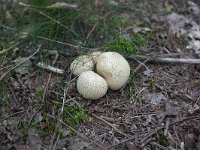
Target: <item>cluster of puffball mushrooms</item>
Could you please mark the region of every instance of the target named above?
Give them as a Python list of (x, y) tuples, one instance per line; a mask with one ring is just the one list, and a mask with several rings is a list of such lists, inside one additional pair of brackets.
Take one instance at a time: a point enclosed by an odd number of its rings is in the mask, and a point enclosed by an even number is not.
[[(83, 55), (79, 56), (71, 63), (70, 68), (71, 72), (76, 76), (79, 76), (77, 82), (77, 89), (78, 91), (84, 98), (93, 100), (98, 99), (104, 96), (109, 88), (112, 90), (118, 90), (124, 86), (128, 80), (130, 73), (130, 68), (129, 64), (125, 58), (123, 56), (116, 52), (103, 52), (97, 51), (99, 52), (93, 52), (87, 55)], [(94, 71), (95, 65), (96, 67), (96, 74)]]

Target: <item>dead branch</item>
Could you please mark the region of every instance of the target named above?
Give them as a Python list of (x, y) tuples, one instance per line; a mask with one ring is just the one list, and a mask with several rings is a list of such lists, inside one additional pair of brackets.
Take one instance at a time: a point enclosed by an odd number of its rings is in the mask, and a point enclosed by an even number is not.
[(53, 67), (54, 66), (47, 65), (43, 63), (39, 62), (37, 65), (38, 67), (52, 72), (55, 73), (59, 74), (63, 74), (64, 72), (64, 70)]
[(156, 56), (149, 56), (133, 55), (126, 55), (125, 57), (128, 59), (135, 59), (133, 60), (137, 59), (146, 60), (152, 62), (156, 62), (167, 63), (171, 63), (186, 64), (200, 64), (200, 59), (186, 58), (172, 58), (168, 57)]

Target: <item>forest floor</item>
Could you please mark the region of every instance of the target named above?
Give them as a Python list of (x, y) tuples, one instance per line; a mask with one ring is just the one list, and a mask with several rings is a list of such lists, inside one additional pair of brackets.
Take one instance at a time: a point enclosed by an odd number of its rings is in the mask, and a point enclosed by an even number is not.
[[(19, 150), (33, 149), (38, 150), (42, 149), (93, 150), (137, 150), (141, 149), (148, 150), (200, 150), (200, 29), (200, 2), (196, 0), (191, 1), (185, 0), (154, 0), (150, 1), (140, 0), (65, 0), (57, 4), (55, 0), (23, 0), (19, 1), (13, 0), (0, 0), (0, 7), (0, 136), (0, 150), (14, 149)], [(88, 100), (81, 97), (76, 88), (76, 77), (71, 74), (69, 68), (71, 62), (78, 56), (92, 52), (93, 51), (117, 51), (126, 57), (131, 67), (131, 75), (126, 86), (117, 91), (108, 90), (107, 94), (99, 100)], [(49, 65), (61, 70), (61, 73), (45, 68)]]

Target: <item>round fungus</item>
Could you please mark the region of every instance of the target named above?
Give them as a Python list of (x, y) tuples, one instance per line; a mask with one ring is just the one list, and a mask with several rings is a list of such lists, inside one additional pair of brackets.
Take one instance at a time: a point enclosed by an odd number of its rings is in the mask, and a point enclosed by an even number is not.
[(97, 63), (99, 56), (103, 53), (100, 51), (96, 51), (89, 54), (89, 56), (91, 56), (95, 64)]
[(94, 63), (91, 57), (86, 55), (83, 55), (78, 57), (71, 63), (70, 68), (71, 72), (75, 75), (76, 75), (76, 76), (81, 74), (82, 72), (86, 71), (90, 71), (94, 69)]
[(123, 56), (116, 52), (104, 52), (99, 56), (96, 68), (98, 74), (104, 77), (108, 84), (109, 88), (113, 90), (117, 90), (123, 87), (126, 83), (127, 82), (130, 75), (130, 68), (129, 64)]
[(105, 79), (96, 73), (92, 71), (88, 71), (81, 73), (81, 74), (78, 78), (77, 83), (77, 87), (78, 91), (84, 98), (93, 100), (98, 99), (102, 97), (106, 94), (108, 87), (108, 85)]

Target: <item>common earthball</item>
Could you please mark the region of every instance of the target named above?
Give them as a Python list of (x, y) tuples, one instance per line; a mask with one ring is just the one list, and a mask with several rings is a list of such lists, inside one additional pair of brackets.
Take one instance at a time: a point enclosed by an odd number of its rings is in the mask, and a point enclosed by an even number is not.
[(116, 52), (104, 52), (99, 56), (96, 67), (97, 71), (97, 73), (103, 77), (107, 82), (110, 89), (115, 90), (117, 90), (123, 87), (127, 82), (129, 78), (130, 74), (130, 68), (129, 64), (125, 58), (120, 54)]
[(108, 89), (108, 85), (105, 79), (96, 73), (92, 71), (87, 71), (82, 73), (81, 73), (79, 77), (78, 78), (77, 83), (77, 87), (78, 91), (84, 98), (93, 100), (98, 99), (104, 96), (106, 93)]
[(81, 74), (82, 72), (87, 71), (92, 71), (94, 68), (94, 63), (91, 57), (87, 55), (82, 55), (78, 57), (71, 63), (70, 68), (70, 70), (73, 74), (77, 76)]

